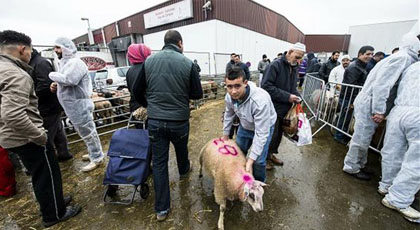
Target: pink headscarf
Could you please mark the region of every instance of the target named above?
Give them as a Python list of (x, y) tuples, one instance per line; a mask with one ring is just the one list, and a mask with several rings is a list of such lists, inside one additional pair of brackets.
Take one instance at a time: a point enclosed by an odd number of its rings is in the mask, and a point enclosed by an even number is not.
[(128, 48), (128, 53), (127, 55), (130, 62), (130, 63), (135, 64), (143, 63), (146, 59), (151, 53), (151, 49), (145, 45), (143, 44), (131, 44)]

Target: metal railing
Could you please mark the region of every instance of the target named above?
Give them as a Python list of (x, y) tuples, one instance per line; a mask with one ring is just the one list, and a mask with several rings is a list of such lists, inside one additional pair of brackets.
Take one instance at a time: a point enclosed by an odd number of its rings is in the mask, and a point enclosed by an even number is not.
[(316, 77), (316, 73), (305, 74), (305, 78), (303, 86), (302, 98), (305, 105), (307, 109), (311, 112), (312, 116), (308, 119), (311, 120), (317, 118), (320, 104), (319, 102), (320, 102), (323, 90), (325, 86), (325, 82), (322, 80)]
[[(321, 92), (319, 92), (319, 87), (312, 87), (317, 81), (311, 75), (309, 78), (307, 74), (304, 86), (305, 86), (303, 96), (304, 103), (312, 114), (315, 119), (322, 124), (313, 134), (313, 137), (324, 128), (328, 126), (333, 134), (336, 132), (341, 132), (346, 136), (351, 138), (353, 133), (355, 120), (353, 114), (354, 109), (353, 104), (356, 97), (361, 90), (362, 86), (333, 82), (329, 82), (324, 85), (318, 82), (318, 84), (323, 86)], [(379, 153), (382, 145), (385, 133), (385, 125), (381, 123), (378, 127), (372, 139), (373, 141), (369, 147), (371, 149)]]

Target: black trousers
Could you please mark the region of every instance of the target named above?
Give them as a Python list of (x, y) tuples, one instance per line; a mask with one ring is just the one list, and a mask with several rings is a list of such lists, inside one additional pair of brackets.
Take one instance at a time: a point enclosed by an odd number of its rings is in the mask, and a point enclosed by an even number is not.
[(283, 126), (282, 128), (283, 121), (283, 117), (277, 117), (276, 123), (275, 124), (275, 128), (272, 137), (269, 147), (268, 154), (274, 154), (278, 153), (278, 149), (282, 139), (283, 133)]
[(42, 117), (43, 118), (44, 128), (48, 130), (48, 138), (52, 143), (55, 148), (57, 157), (60, 158), (67, 158), (72, 155), (69, 152), (68, 148), (68, 144), (63, 125), (61, 121), (61, 113), (60, 113)]
[(29, 143), (22, 146), (6, 149), (18, 154), (23, 164), (32, 176), (32, 182), (35, 195), (40, 207), (44, 223), (45, 222), (49, 222), (57, 220), (65, 214), (66, 210), (63, 198), (61, 174), (57, 159), (54, 154), (52, 145), (49, 143), (45, 146), (40, 146), (33, 143)]

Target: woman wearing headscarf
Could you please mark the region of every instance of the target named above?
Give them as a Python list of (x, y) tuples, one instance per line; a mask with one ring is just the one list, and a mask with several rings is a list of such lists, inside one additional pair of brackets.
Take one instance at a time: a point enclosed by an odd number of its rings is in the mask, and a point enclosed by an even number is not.
[(132, 65), (128, 71), (126, 75), (127, 83), (131, 96), (130, 101), (130, 112), (133, 112), (142, 106), (145, 107), (147, 106), (147, 102), (145, 101), (144, 94), (146, 92), (136, 92), (137, 86), (141, 84), (145, 84), (145, 82), (141, 82), (139, 77), (140, 73), (144, 70), (144, 63), (147, 57), (151, 55), (151, 49), (147, 46), (143, 44), (133, 44), (128, 47), (128, 53), (127, 55), (129, 60)]

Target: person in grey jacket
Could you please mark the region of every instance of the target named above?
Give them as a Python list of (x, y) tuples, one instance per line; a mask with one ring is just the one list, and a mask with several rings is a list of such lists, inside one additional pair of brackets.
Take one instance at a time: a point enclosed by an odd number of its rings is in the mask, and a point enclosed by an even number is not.
[(226, 107), (224, 117), (223, 140), (227, 140), (233, 121), (235, 115), (239, 116), (240, 124), (237, 136), (236, 141), (242, 152), (246, 155), (251, 147), (251, 151), (247, 158), (246, 167), (246, 171), (253, 174), (256, 180), (264, 182), (265, 178), (266, 158), (268, 153), (268, 149), (274, 129), (274, 125), (277, 117), (277, 115), (269, 94), (264, 90), (258, 87), (252, 82), (246, 80), (244, 71), (237, 67), (229, 71), (225, 78), (225, 82), (228, 93), (225, 98), (225, 103)]
[(259, 75), (259, 86), (261, 86), (261, 83), (264, 72), (266, 68), (270, 63), (267, 58), (266, 54), (265, 53), (262, 57), (263, 59), (259, 62), (258, 66), (258, 70), (260, 74)]

